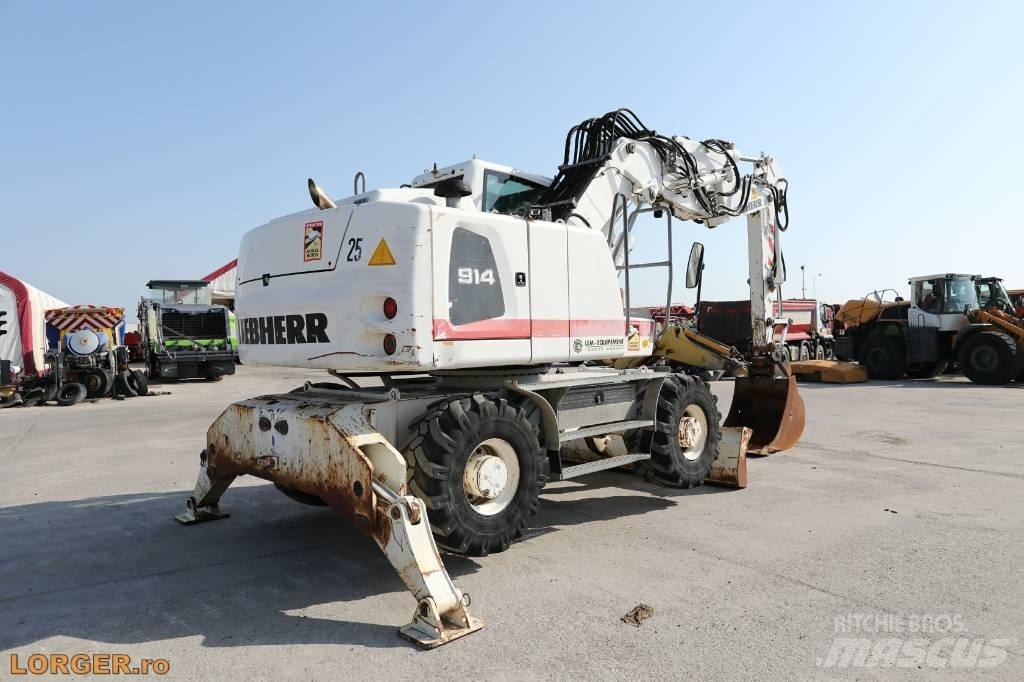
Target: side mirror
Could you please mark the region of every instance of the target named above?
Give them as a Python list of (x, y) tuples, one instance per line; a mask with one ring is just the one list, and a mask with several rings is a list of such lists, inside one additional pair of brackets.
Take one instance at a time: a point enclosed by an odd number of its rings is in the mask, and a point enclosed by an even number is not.
[(688, 261), (685, 284), (686, 288), (695, 288), (699, 285), (702, 275), (703, 265), (704, 245), (699, 242), (694, 242), (692, 246)]

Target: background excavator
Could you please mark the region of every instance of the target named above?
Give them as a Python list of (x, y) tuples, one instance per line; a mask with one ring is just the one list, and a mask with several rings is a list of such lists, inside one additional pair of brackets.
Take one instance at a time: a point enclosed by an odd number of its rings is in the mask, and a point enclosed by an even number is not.
[[(335, 202), (310, 179), (308, 188), (316, 208), (281, 218), (246, 233), (239, 249), (237, 308), (242, 362), (325, 369), (339, 381), (306, 384), (292, 393), (251, 398), (233, 404), (210, 426), (194, 495), (178, 520), (186, 523), (223, 518), (218, 500), (237, 475), (249, 474), (269, 480), (297, 501), (330, 505), (376, 541), (418, 601), (412, 621), (399, 632), (423, 647), (437, 646), (481, 627), (443, 567), (437, 547), (471, 556), (503, 551), (528, 528), (544, 484), (630, 464), (664, 486), (700, 486), (724, 449), (774, 451), (791, 447), (801, 435), (805, 411), (768, 316), (784, 279), (780, 236), (788, 221), (785, 181), (771, 156), (744, 157), (730, 142), (661, 136), (626, 109), (574, 125), (567, 135), (563, 162), (552, 179), (477, 159), (427, 172), (400, 188), (366, 190), (356, 182), (355, 195)], [(753, 344), (747, 357), (726, 358), (745, 367), (725, 427), (708, 384), (677, 361), (686, 348), (704, 341), (669, 318), (659, 333), (651, 316), (631, 306), (630, 274), (640, 268), (665, 268), (670, 301), (674, 271), (672, 248), (674, 220), (691, 220), (712, 228), (735, 217), (746, 217)], [(646, 213), (665, 221), (666, 257), (656, 262), (632, 263), (629, 251), (641, 232), (637, 219)], [(575, 463), (569, 444), (612, 434), (622, 437), (627, 453)], [(703, 248), (695, 244), (687, 269), (687, 285), (698, 284)]]

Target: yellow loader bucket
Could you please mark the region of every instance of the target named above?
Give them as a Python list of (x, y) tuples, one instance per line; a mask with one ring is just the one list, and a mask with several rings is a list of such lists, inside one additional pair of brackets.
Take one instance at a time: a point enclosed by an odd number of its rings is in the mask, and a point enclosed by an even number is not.
[(766, 455), (791, 448), (798, 442), (803, 432), (805, 423), (805, 405), (798, 391), (795, 377), (791, 375), (783, 377), (754, 375), (736, 378), (734, 397), (728, 414), (724, 423), (726, 427), (749, 427), (752, 431), (747, 452)]

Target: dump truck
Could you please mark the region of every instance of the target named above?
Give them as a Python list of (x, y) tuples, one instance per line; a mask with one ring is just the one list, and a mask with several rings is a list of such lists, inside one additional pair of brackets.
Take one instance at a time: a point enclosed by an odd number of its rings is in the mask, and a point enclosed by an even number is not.
[(150, 280), (147, 285), (153, 295), (141, 299), (138, 310), (139, 328), (142, 338), (142, 345), (150, 378), (169, 380), (199, 378), (214, 381), (235, 373), (235, 352), (232, 341), (232, 315), (226, 306), (211, 303), (209, 283), (202, 280)]
[[(768, 321), (773, 327), (776, 341), (785, 345), (791, 361), (818, 359), (832, 359), (834, 355), (834, 342), (831, 324), (836, 310), (832, 305), (812, 299), (785, 299), (776, 305)], [(749, 348), (751, 341), (751, 334), (747, 320), (750, 314), (750, 303), (746, 300), (730, 300), (726, 301), (700, 301), (696, 317), (698, 330), (721, 343), (741, 349)]]
[[(453, 585), (438, 550), (475, 556), (504, 551), (529, 528), (545, 484), (628, 465), (657, 484), (683, 488), (701, 485), (724, 448), (773, 452), (793, 447), (804, 429), (805, 408), (766, 319), (785, 277), (780, 236), (788, 225), (787, 183), (771, 155), (745, 156), (730, 142), (658, 134), (624, 108), (580, 123), (567, 133), (563, 160), (554, 179), (479, 159), (427, 171), (400, 188), (365, 190), (335, 201), (311, 179), (306, 183), (315, 208), (285, 216), (246, 233), (239, 249), (237, 303), (241, 362), (326, 370), (335, 380), (309, 383), (289, 393), (258, 396), (231, 404), (208, 430), (195, 489), (178, 521), (188, 524), (224, 518), (220, 498), (238, 475), (264, 477), (297, 501), (326, 504), (346, 517), (379, 545), (418, 602), (401, 635), (423, 647), (438, 646), (481, 628), (466, 594)], [(667, 276), (666, 310), (671, 311), (674, 227), (682, 220), (713, 228), (735, 217), (746, 218), (752, 342), (725, 424), (707, 382), (679, 368), (672, 354), (686, 347), (687, 332), (671, 318), (658, 335), (653, 318), (632, 308), (630, 275), (642, 268), (661, 268)], [(567, 444), (616, 433), (628, 444), (628, 452), (581, 463), (569, 458)], [(638, 263), (629, 256), (634, 242), (661, 221), (665, 224), (663, 259)], [(686, 270), (687, 286), (696, 286), (704, 247), (694, 244)], [(624, 369), (607, 363), (625, 358), (637, 364)], [(641, 216), (654, 216), (642, 230)]]
[(845, 360), (855, 360), (864, 365), (872, 379), (897, 379), (905, 375), (915, 378), (933, 377), (943, 372), (948, 363), (955, 362), (971, 381), (982, 384), (1002, 384), (1022, 377), (1024, 370), (1024, 323), (1007, 311), (1010, 299), (999, 278), (953, 273), (946, 273), (910, 278), (911, 298), (888, 301), (878, 292), (845, 303), (836, 314), (836, 322), (841, 326), (836, 335), (837, 356)]

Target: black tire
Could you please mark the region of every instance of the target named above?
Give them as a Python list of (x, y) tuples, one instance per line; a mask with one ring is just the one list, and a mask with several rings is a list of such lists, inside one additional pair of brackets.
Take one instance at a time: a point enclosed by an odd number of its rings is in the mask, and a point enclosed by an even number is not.
[(144, 396), (148, 394), (148, 380), (145, 374), (138, 370), (130, 370), (127, 377), (128, 385), (135, 390), (136, 396)]
[(825, 345), (825, 360), (832, 360), (836, 359), (835, 349), (834, 344), (831, 342)]
[(113, 376), (101, 368), (90, 368), (81, 373), (80, 381), (86, 388), (87, 393), (86, 397), (90, 399), (95, 399), (103, 397), (109, 393), (113, 383)]
[[(660, 482), (673, 487), (690, 488), (702, 485), (719, 451), (721, 435), (721, 415), (717, 407), (717, 397), (712, 394), (707, 383), (689, 375), (675, 374), (664, 381), (660, 392), (650, 460), (641, 463), (640, 469)], [(683, 417), (698, 417), (693, 413), (698, 409), (703, 413), (706, 430), (703, 447), (695, 457), (693, 450), (688, 451), (680, 442), (680, 423)], [(649, 430), (630, 432), (627, 438), (627, 447), (630, 452), (642, 452), (651, 435)]]
[[(440, 404), (415, 421), (410, 428), (415, 434), (405, 452), (412, 471), (410, 490), (428, 506), (432, 530), (439, 545), (452, 552), (474, 556), (503, 551), (527, 530), (531, 518), (539, 508), (539, 494), (549, 477), (549, 460), (539, 441), (539, 429), (529, 421), (526, 410), (509, 404), (506, 399), (478, 394)], [(518, 483), (501, 509), (491, 514), (481, 513), (464, 488), (464, 475), (471, 456), (489, 441), (508, 446), (518, 470)]]
[(291, 499), (304, 505), (322, 507), (328, 505), (320, 497), (285, 486), (278, 483), (274, 483), (274, 487)]
[(138, 394), (137, 390), (132, 386), (128, 370), (120, 371), (115, 379), (117, 391), (124, 397), (136, 397)]
[(815, 344), (814, 359), (818, 360), (822, 360), (826, 359), (826, 354), (824, 345), (820, 343)]
[(944, 372), (947, 365), (947, 361), (941, 360), (933, 362), (912, 364), (907, 367), (906, 373), (909, 377), (917, 379), (932, 378), (939, 376)]
[(33, 407), (41, 405), (46, 402), (46, 393), (44, 389), (40, 388), (35, 388), (26, 392), (21, 403), (25, 407)]
[(79, 403), (85, 399), (87, 393), (86, 388), (83, 384), (73, 382), (69, 382), (62, 385), (57, 393), (56, 402), (62, 406), (70, 406)]
[(1008, 382), (1021, 374), (1024, 357), (1013, 338), (1004, 333), (996, 331), (981, 331), (973, 334), (961, 343), (958, 353), (958, 360), (962, 371), (972, 382), (985, 385), (1000, 385)]
[(876, 334), (865, 341), (860, 351), (858, 360), (866, 369), (870, 378), (888, 380), (901, 378), (906, 370), (905, 354), (901, 343), (897, 339)]
[(809, 344), (806, 342), (801, 342), (799, 345), (798, 357), (799, 361), (806, 361), (811, 359), (811, 350)]

